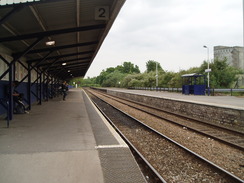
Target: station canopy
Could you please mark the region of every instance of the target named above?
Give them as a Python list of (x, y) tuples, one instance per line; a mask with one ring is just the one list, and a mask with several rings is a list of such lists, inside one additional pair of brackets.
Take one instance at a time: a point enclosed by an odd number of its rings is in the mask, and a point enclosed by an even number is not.
[(0, 0), (0, 47), (4, 47), (9, 50), (13, 58), (20, 57), (33, 66), (38, 67), (52, 75), (62, 79), (69, 79), (72, 77), (84, 77), (105, 38), (125, 1), (126, 0), (34, 0), (30, 1), (20, 0)]

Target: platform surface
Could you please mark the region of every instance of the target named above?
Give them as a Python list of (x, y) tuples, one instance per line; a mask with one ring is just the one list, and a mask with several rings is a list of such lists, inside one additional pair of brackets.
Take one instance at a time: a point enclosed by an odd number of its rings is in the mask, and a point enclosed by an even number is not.
[(0, 120), (0, 183), (25, 183), (29, 182), (34, 183), (88, 183), (137, 182), (145, 182), (145, 181), (128, 147), (124, 142), (105, 120), (101, 116), (94, 107), (84, 92), (78, 89), (73, 89), (69, 91), (66, 101), (62, 101), (60, 96), (60, 98), (53, 99), (40, 105), (33, 106), (29, 114), (14, 115), (14, 119), (10, 122), (10, 128), (6, 128), (6, 121)]
[(124, 92), (138, 94), (143, 95), (147, 95), (152, 96), (159, 97), (176, 100), (185, 101), (202, 104), (212, 105), (217, 106), (231, 108), (239, 109), (244, 110), (244, 97), (228, 96), (210, 96), (190, 95), (184, 95), (180, 93), (170, 92), (158, 91), (138, 90), (133, 90), (114, 88), (107, 88), (105, 89), (110, 90)]

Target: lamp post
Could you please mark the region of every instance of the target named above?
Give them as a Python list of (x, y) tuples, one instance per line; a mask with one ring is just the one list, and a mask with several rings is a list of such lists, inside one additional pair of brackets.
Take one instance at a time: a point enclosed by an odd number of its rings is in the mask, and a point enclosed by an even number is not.
[(156, 89), (158, 86), (158, 63), (156, 61)]
[(207, 77), (208, 79), (208, 97), (210, 94), (210, 86), (209, 81), (210, 79), (209, 72), (211, 72), (211, 69), (209, 69), (209, 48), (205, 45), (202, 47), (207, 48), (207, 56), (208, 68), (204, 71), (208, 73)]
[[(243, 36), (242, 34), (243, 38), (243, 51), (242, 49), (243, 53), (243, 59), (242, 57), (244, 63), (244, 0), (243, 0), (242, 4), (243, 12), (242, 10), (243, 18), (242, 16), (243, 20), (243, 26), (242, 24), (243, 28), (242, 26), (243, 32)], [(243, 81), (243, 76), (242, 78), (241, 85), (244, 84)], [(241, 66), (244, 67), (244, 65)]]

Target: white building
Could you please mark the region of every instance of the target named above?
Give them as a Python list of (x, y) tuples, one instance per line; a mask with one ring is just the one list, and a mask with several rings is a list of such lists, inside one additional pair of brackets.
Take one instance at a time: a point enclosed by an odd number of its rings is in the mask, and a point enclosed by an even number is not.
[(234, 46), (235, 47), (219, 46), (215, 46), (214, 49), (214, 59), (217, 59), (222, 60), (226, 58), (227, 59), (227, 63), (231, 64), (230, 65), (240, 69), (244, 70), (244, 47)]

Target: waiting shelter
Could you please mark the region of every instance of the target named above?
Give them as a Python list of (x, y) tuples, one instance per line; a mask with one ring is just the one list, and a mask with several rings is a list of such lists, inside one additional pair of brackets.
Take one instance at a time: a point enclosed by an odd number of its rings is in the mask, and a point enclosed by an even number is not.
[(193, 73), (191, 74), (185, 74), (181, 76), (182, 78), (182, 94), (189, 95), (189, 94), (198, 95), (205, 95), (206, 85), (206, 79), (205, 75), (201, 74)]

